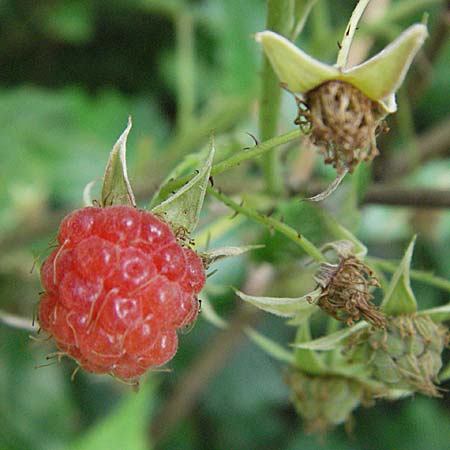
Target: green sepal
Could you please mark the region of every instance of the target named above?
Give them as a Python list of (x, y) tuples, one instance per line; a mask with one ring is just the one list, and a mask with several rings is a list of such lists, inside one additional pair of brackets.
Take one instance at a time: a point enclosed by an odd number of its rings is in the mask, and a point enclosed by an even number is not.
[(202, 165), (205, 157), (205, 151), (199, 151), (201, 152), (187, 154), (169, 173), (160, 185), (156, 191), (153, 195), (151, 200), (148, 206), (150, 209), (156, 206), (168, 197), (167, 189), (168, 185), (176, 179), (182, 176), (193, 172), (197, 168)]
[(318, 307), (312, 303), (317, 300), (321, 293), (321, 289), (317, 289), (301, 297), (295, 298), (264, 297), (248, 295), (236, 289), (235, 293), (243, 300), (264, 311), (283, 317), (299, 317), (304, 313), (310, 315), (312, 311), (318, 310)]
[(230, 257), (239, 256), (247, 252), (266, 247), (263, 245), (256, 245), (238, 246), (234, 246), (222, 247), (206, 252), (197, 252), (199, 256), (203, 259), (207, 266), (208, 265), (213, 264), (219, 260)]
[(342, 70), (319, 61), (304, 52), (287, 39), (276, 33), (269, 31), (264, 31), (256, 34), (255, 39), (262, 44), (264, 50), (282, 84), (290, 91), (297, 94), (304, 94), (327, 81), (338, 80), (346, 82), (353, 85), (373, 100), (378, 102), (384, 108), (384, 114), (395, 112), (397, 108), (395, 98), (395, 93), (402, 83), (415, 55), (423, 44), (428, 34), (426, 26), (422, 24), (414, 24), (407, 29), (395, 40), (379, 53), (365, 62), (348, 70)]
[(313, 58), (301, 50), (287, 39), (280, 35), (271, 31), (263, 31), (255, 35), (256, 41), (262, 44), (265, 53), (271, 63), (274, 70), (282, 84), (293, 93), (302, 94), (307, 92), (328, 80), (338, 79), (339, 75), (339, 71), (335, 68), (319, 61)]
[(395, 93), (399, 88), (403, 81), (415, 55), (423, 44), (428, 34), (425, 24), (415, 24), (406, 29), (402, 34), (379, 53), (367, 61), (346, 71), (341, 79), (354, 85), (373, 100), (378, 100), (384, 107), (387, 113), (391, 113), (395, 112), (397, 108), (395, 98)]
[(198, 223), (205, 196), (206, 190), (209, 180), (214, 154), (214, 145), (211, 143), (210, 151), (202, 167), (196, 175), (185, 185), (163, 202), (153, 208), (151, 212), (158, 215), (174, 229), (182, 228), (190, 233), (195, 229)]
[(293, 345), (297, 348), (321, 351), (330, 351), (340, 347), (345, 340), (352, 335), (370, 326), (367, 322), (361, 321), (352, 327), (346, 328), (326, 336), (314, 340), (303, 342), (297, 342)]
[(411, 260), (416, 238), (416, 236), (414, 236), (409, 245), (401, 262), (393, 276), (389, 285), (385, 296), (380, 306), (380, 310), (389, 316), (397, 316), (407, 314), (414, 314), (417, 310), (417, 304), (410, 282), (410, 268)]
[(295, 341), (295, 343), (291, 345), (296, 348), (295, 353), (295, 365), (306, 373), (315, 375), (322, 374), (327, 372), (325, 363), (319, 354), (314, 351), (309, 349), (299, 348), (299, 343), (306, 343), (311, 341), (311, 337), (309, 321), (305, 321), (298, 329)]
[(126, 162), (126, 146), (127, 138), (132, 126), (132, 122), (131, 117), (129, 117), (127, 126), (115, 144), (111, 152), (106, 166), (101, 191), (101, 207), (116, 205), (127, 205), (136, 206), (134, 195), (128, 178)]
[(417, 315), (428, 316), (429, 318), (435, 322), (443, 322), (449, 320), (450, 320), (450, 303), (445, 305), (424, 310), (418, 311)]

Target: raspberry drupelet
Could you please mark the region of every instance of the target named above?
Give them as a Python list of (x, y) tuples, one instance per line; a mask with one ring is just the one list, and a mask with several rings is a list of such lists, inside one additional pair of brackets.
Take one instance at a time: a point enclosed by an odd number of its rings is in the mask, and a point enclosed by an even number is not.
[(121, 379), (135, 379), (151, 368), (165, 364), (175, 355), (178, 345), (177, 329), (192, 324), (197, 317), (199, 306), (197, 296), (205, 282), (205, 271), (200, 257), (193, 251), (180, 245), (170, 227), (153, 214), (128, 206), (113, 206), (105, 208), (88, 207), (71, 212), (61, 223), (58, 236), (58, 245), (41, 266), (41, 279), (44, 289), (39, 306), (39, 320), (41, 328), (52, 336), (61, 351), (76, 360), (81, 367), (92, 373), (109, 373)]

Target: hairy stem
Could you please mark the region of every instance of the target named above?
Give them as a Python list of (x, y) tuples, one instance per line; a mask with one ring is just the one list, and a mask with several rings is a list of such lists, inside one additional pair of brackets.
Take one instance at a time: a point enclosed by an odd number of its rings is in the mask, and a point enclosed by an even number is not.
[[(241, 163), (260, 156), (269, 152), (279, 146), (290, 142), (298, 138), (300, 134), (300, 130), (295, 130), (276, 137), (257, 145), (250, 149), (241, 151), (214, 165), (211, 170), (211, 176), (219, 174), (239, 165)], [(155, 204), (160, 200), (166, 198), (172, 191), (176, 190), (192, 179), (193, 174), (178, 178), (168, 183), (162, 187), (158, 197), (153, 203)]]
[(217, 191), (210, 187), (207, 188), (208, 193), (212, 195), (220, 201), (235, 211), (244, 215), (270, 229), (274, 229), (283, 234), (294, 242), (300, 247), (317, 262), (325, 262), (326, 260), (321, 251), (310, 241), (290, 226), (271, 217), (265, 216), (252, 209), (248, 208), (241, 204), (235, 202), (227, 196)]
[(345, 70), (347, 62), (351, 44), (353, 40), (354, 35), (359, 22), (370, 0), (360, 0), (356, 6), (352, 14), (345, 31), (340, 46), (340, 48), (337, 59), (336, 66)]

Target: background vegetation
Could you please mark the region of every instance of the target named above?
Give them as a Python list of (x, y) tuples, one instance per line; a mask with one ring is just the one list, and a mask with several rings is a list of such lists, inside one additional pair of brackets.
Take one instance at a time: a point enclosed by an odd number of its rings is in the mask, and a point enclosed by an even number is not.
[[(206, 147), (211, 129), (215, 133), (218, 159), (254, 144), (247, 132), (259, 138), (258, 119), (259, 78), (261, 51), (250, 35), (265, 28), (265, 2), (261, 0), (109, 0), (40, 0), (1, 0), (0, 9), (0, 310), (25, 319), (24, 326), (30, 326), (40, 291), (38, 271), (30, 272), (35, 257), (45, 252), (65, 212), (82, 205), (82, 190), (87, 183), (101, 176), (110, 149), (132, 114), (134, 127), (129, 140), (129, 170), (142, 207), (158, 185), (183, 156)], [(357, 409), (351, 435), (339, 428), (320, 441), (305, 434), (291, 404), (281, 365), (248, 341), (240, 330), (250, 320), (262, 333), (284, 344), (291, 342), (295, 331), (276, 318), (242, 312), (230, 286), (256, 286), (262, 293), (298, 296), (309, 287), (295, 271), (302, 254), (283, 238), (238, 215), (226, 233), (211, 230), (211, 246), (265, 243), (265, 248), (221, 265), (205, 291), (217, 311), (233, 323), (229, 331), (219, 331), (201, 317), (193, 331), (182, 337), (179, 352), (170, 365), (172, 371), (150, 374), (137, 394), (108, 376), (94, 376), (80, 371), (72, 382), (73, 361), (36, 369), (54, 349), (51, 343), (29, 339), (30, 331), (0, 323), (0, 449), (129, 449), (261, 449), (446, 449), (450, 440), (448, 392), (436, 400), (417, 396), (394, 403), (381, 402), (373, 409)], [(318, 210), (326, 208), (366, 243), (372, 256), (399, 260), (412, 234), (419, 233), (412, 267), (450, 277), (450, 215), (448, 211), (450, 180), (449, 129), (450, 68), (449, 11), (445, 1), (374, 0), (378, 9), (361, 22), (357, 43), (361, 52), (375, 53), (427, 11), (430, 35), (398, 97), (399, 113), (389, 118), (390, 133), (379, 140), (381, 155), (361, 177), (350, 177), (321, 208), (298, 202), (297, 192), (304, 196), (333, 178), (334, 172), (298, 143), (280, 151), (284, 164), (283, 180), (290, 194), (276, 200), (268, 196), (266, 205), (318, 245), (328, 240)], [(310, 53), (329, 63), (335, 59), (337, 46), (355, 2), (318, 0), (297, 43)], [(230, 194), (264, 190), (258, 164), (244, 164), (214, 179), (217, 186)], [(447, 303), (449, 294), (416, 280), (413, 286), (421, 309)], [(282, 98), (279, 133), (294, 129), (295, 102), (287, 95)], [(210, 198), (206, 204), (200, 242), (215, 216), (228, 213)], [(270, 283), (258, 281), (268, 264), (275, 273)]]

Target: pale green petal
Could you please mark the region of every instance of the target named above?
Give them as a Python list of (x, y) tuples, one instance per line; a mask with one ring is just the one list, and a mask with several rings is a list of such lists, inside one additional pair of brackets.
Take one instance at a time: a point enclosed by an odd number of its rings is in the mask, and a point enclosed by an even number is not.
[(367, 61), (344, 72), (340, 79), (348, 82), (357, 87), (371, 99), (380, 101), (389, 113), (396, 112), (395, 93), (402, 83), (414, 57), (424, 42), (428, 34), (426, 26), (422, 24), (416, 24), (411, 26), (406, 30), (394, 41), (379, 53)]
[(318, 86), (326, 81), (339, 78), (340, 72), (335, 67), (327, 65), (316, 60), (298, 48), (288, 40), (279, 34), (269, 31), (265, 31), (256, 34), (255, 39), (262, 44), (264, 50), (273, 68), (281, 83), (284, 83), (289, 90), (294, 93), (301, 94), (305, 93)]

